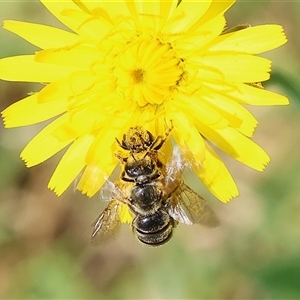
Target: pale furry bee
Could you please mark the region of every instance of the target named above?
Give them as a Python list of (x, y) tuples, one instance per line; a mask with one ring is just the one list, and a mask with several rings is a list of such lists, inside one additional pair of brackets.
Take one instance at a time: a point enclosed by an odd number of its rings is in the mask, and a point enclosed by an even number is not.
[[(130, 128), (121, 141), (117, 140), (118, 145), (126, 151), (126, 156), (116, 153), (121, 165), (120, 179), (115, 182), (108, 181), (107, 186), (111, 192), (108, 205), (93, 224), (94, 228), (92, 235), (94, 241), (101, 240), (113, 233), (120, 227), (121, 223), (130, 223), (133, 233), (141, 243), (151, 246), (158, 246), (167, 242), (172, 236), (173, 231), (178, 223), (191, 224), (199, 223), (205, 226), (214, 227), (220, 223), (214, 212), (203, 198), (185, 184), (182, 178), (182, 173), (185, 165), (178, 149), (173, 150), (172, 158), (164, 165), (159, 158), (159, 152), (169, 136), (173, 126), (164, 135), (155, 137), (148, 131), (139, 126)], [(124, 211), (130, 216), (130, 220), (124, 221), (121, 216)]]

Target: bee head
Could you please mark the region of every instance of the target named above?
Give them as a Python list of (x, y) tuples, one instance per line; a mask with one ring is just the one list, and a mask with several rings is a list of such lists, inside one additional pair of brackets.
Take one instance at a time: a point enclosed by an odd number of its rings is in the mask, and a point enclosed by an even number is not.
[(118, 144), (125, 150), (127, 150), (133, 153), (139, 153), (145, 151), (147, 151), (152, 145), (154, 141), (154, 138), (152, 134), (148, 131), (139, 126), (135, 126), (137, 127), (133, 127), (129, 128), (128, 132), (123, 135), (122, 143), (117, 139)]

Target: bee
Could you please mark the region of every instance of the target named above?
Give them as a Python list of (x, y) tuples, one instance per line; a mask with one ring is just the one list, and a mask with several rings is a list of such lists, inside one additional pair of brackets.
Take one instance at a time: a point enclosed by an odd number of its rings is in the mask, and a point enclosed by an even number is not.
[(119, 146), (127, 152), (126, 157), (118, 152), (116, 155), (120, 162), (121, 167), (120, 178), (115, 182), (108, 181), (107, 185), (111, 191), (111, 194), (108, 205), (100, 215), (93, 223), (94, 229), (92, 235), (92, 240), (101, 240), (117, 231), (122, 223), (121, 212), (128, 209), (131, 218), (130, 222), (132, 231), (139, 241), (146, 245), (153, 246), (159, 246), (164, 244), (169, 241), (177, 224), (182, 223), (190, 225), (197, 223), (211, 227), (215, 227), (219, 224), (219, 220), (214, 212), (203, 198), (185, 184), (182, 178), (182, 173), (185, 166), (181, 157), (179, 149), (173, 151), (171, 159), (164, 165), (159, 158), (159, 151), (165, 143), (173, 127), (168, 130), (164, 136), (160, 136), (154, 137), (149, 131), (145, 130), (141, 127), (131, 127), (128, 132), (124, 135), (122, 141), (116, 140)]

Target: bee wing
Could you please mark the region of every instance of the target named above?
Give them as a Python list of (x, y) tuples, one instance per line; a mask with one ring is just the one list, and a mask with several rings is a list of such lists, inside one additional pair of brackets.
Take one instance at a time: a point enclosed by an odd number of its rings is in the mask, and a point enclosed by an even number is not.
[(179, 186), (171, 195), (170, 204), (168, 210), (169, 213), (172, 218), (182, 223), (189, 225), (197, 223), (201, 224), (208, 227), (215, 227), (219, 225), (219, 220), (214, 211), (210, 207), (206, 200), (182, 182)]
[(165, 176), (164, 180), (165, 182), (165, 186), (170, 188), (171, 190), (173, 187), (174, 183), (177, 184), (177, 182), (178, 178), (182, 176), (183, 171), (188, 164), (182, 156), (180, 149), (176, 146), (174, 146), (173, 149), (172, 155), (170, 159), (166, 165), (165, 172)]
[(96, 219), (93, 223), (92, 225), (94, 228), (92, 235), (92, 242), (98, 244), (96, 243), (102, 242), (106, 240), (115, 235), (115, 233), (119, 230), (121, 223), (120, 217), (119, 215), (120, 205), (122, 205), (122, 203), (114, 199), (110, 201), (108, 205), (104, 210)]
[(105, 201), (110, 201), (111, 199), (122, 200), (124, 197), (124, 193), (123, 193), (119, 182), (117, 181), (114, 182), (107, 178), (104, 184), (101, 188), (99, 192), (100, 198)]

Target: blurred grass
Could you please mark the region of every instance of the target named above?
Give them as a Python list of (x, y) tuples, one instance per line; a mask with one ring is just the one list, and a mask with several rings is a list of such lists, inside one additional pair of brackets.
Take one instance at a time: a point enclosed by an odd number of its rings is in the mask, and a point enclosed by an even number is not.
[[(46, 189), (48, 179), (53, 171), (57, 157), (40, 166), (26, 170), (18, 156), (19, 152), (36, 130), (32, 127), (9, 132), (0, 127), (0, 299), (130, 299), (300, 299), (300, 232), (299, 228), (300, 212), (299, 186), (300, 172), (299, 145), (300, 141), (299, 122), (299, 57), (300, 38), (298, 34), (300, 2), (248, 1), (239, 0), (227, 14), (229, 27), (243, 23), (257, 24), (272, 23), (282, 24), (286, 31), (289, 41), (287, 45), (267, 54), (273, 61), (273, 77), (268, 84), (268, 88), (289, 96), (292, 104), (288, 107), (266, 108), (253, 109), (260, 122), (255, 138), (271, 155), (272, 161), (264, 173), (259, 173), (227, 160), (229, 166), (240, 187), (241, 196), (227, 205), (221, 204), (201, 188), (196, 180), (188, 182), (206, 197), (221, 218), (222, 226), (213, 230), (192, 226), (179, 225), (171, 242), (161, 248), (151, 249), (138, 244), (126, 225), (116, 240), (100, 247), (90, 247), (89, 240), (92, 221), (105, 205), (96, 197), (90, 200), (70, 190), (59, 199)], [(59, 25), (38, 1), (6, 2), (0, 1), (0, 19), (17, 19)], [(10, 33), (0, 29), (0, 57), (36, 51), (34, 47)], [(0, 82), (1, 109), (23, 97), (29, 92), (39, 88), (29, 84)]]

